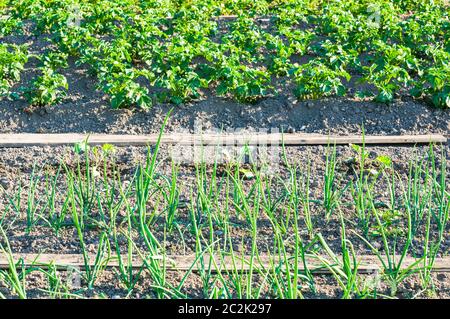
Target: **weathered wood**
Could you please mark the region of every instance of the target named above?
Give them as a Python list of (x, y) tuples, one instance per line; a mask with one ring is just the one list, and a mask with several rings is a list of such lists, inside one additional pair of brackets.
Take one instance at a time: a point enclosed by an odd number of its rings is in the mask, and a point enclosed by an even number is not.
[[(236, 20), (240, 17), (237, 15), (220, 15), (216, 16), (210, 16), (205, 18), (209, 18), (211, 20), (221, 21), (219, 20), (229, 21)], [(272, 19), (278, 17), (274, 15), (263, 15), (265, 16), (259, 15), (261, 16), (257, 16), (249, 17), (256, 21), (259, 21), (268, 22)], [(172, 20), (174, 18), (172, 17), (168, 16), (162, 19)]]
[[(22, 258), (26, 267), (39, 266), (44, 268), (51, 264), (55, 265), (62, 269), (70, 267), (84, 268), (84, 263), (83, 256), (74, 254), (17, 254), (13, 256), (16, 262)], [(214, 256), (214, 260), (207, 255), (202, 257), (205, 267), (210, 267), (212, 271), (230, 271), (234, 269), (245, 271), (249, 270), (251, 256), (235, 256), (234, 263), (230, 256), (226, 256), (221, 260), (219, 256)], [(180, 254), (175, 256), (167, 256), (164, 262), (168, 271), (187, 271), (191, 269), (198, 272), (200, 266), (199, 259), (192, 255), (181, 256)], [(361, 273), (370, 273), (382, 270), (382, 265), (376, 256), (363, 255), (356, 258), (360, 263), (358, 270)], [(253, 263), (254, 269), (266, 269), (274, 267), (278, 267), (283, 264), (278, 257), (262, 256), (258, 259), (254, 258)], [(310, 255), (306, 260), (308, 268), (315, 273), (328, 273), (330, 272), (318, 258)], [(436, 272), (450, 272), (450, 256), (436, 259), (432, 270)], [(119, 264), (118, 259), (115, 255), (107, 261), (107, 267), (117, 267)], [(411, 257), (406, 257), (402, 265), (403, 270), (418, 260)], [(132, 263), (132, 268), (140, 268), (143, 263), (141, 258), (134, 256)], [(8, 261), (5, 255), (0, 255), (0, 268), (4, 269), (9, 267)], [(89, 264), (93, 265), (96, 256), (92, 255), (89, 259)], [(163, 264), (163, 258), (160, 256), (154, 258)], [(303, 263), (299, 263), (299, 271), (304, 270)], [(124, 257), (124, 265), (128, 264)], [(417, 267), (423, 266), (423, 261)], [(328, 260), (330, 258), (323, 257)]]
[[(294, 133), (288, 134), (275, 133), (271, 134), (206, 134), (202, 135), (198, 134), (167, 134), (162, 136), (161, 144), (185, 145), (276, 145), (284, 143), (286, 145), (310, 145), (345, 144), (360, 144), (364, 141), (362, 136), (329, 136), (323, 135)], [(87, 140), (90, 145), (112, 144), (118, 146), (139, 146), (154, 145), (158, 139), (158, 134), (142, 135), (74, 134), (40, 134), (25, 133), (21, 134), (0, 134), (0, 147), (54, 146), (70, 145)], [(365, 136), (364, 140), (366, 145), (375, 144), (379, 145), (400, 144), (413, 144), (446, 143), (447, 139), (441, 135), (403, 135), (401, 136)]]

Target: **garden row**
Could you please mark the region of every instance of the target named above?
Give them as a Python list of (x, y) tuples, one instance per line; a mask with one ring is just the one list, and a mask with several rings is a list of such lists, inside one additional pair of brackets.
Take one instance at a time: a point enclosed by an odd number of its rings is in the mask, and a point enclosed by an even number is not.
[[(0, 242), (3, 256), (9, 261), (8, 269), (0, 271), (0, 296), (78, 298), (95, 295), (170, 298), (196, 297), (211, 298), (250, 298), (273, 297), (281, 298), (320, 297), (366, 298), (448, 296), (448, 278), (441, 274), (437, 277), (430, 272), (438, 259), (448, 255), (450, 244), (448, 239), (450, 206), (448, 145), (432, 145), (418, 148), (406, 147), (381, 147), (360, 145), (317, 147), (287, 147), (280, 149), (279, 167), (273, 167), (274, 162), (255, 162), (249, 148), (239, 148), (241, 157), (211, 164), (180, 165), (167, 146), (117, 148), (107, 144), (93, 148), (83, 142), (72, 147), (59, 147), (43, 157), (43, 147), (23, 149), (1, 149), (2, 185), (0, 225)], [(26, 267), (23, 260), (14, 257), (19, 253), (78, 254), (82, 267), (71, 270), (70, 281), (56, 264)], [(361, 255), (372, 255), (381, 267), (370, 275), (359, 273)], [(190, 265), (182, 271), (173, 271), (172, 255), (192, 256)], [(121, 261), (112, 270), (105, 268), (110, 256), (119, 256)], [(318, 264), (332, 275), (326, 278), (316, 275)], [(240, 261), (244, 256), (248, 262), (244, 268)], [(218, 266), (228, 259), (228, 267)], [(74, 286), (73, 278), (80, 280)]]
[[(241, 102), (251, 102), (291, 90), (298, 99), (313, 99), (336, 95), (349, 95), (361, 99), (371, 98), (383, 103), (390, 102), (398, 95), (407, 94), (418, 99), (423, 99), (438, 107), (450, 108), (450, 26), (448, 6), (442, 1), (288, 1), (215, 1), (207, 0), (171, 3), (158, 1), (46, 1), (18, 0), (1, 4), (3, 12), (0, 18), (0, 93), (4, 98), (17, 99), (24, 96), (33, 107), (57, 104), (63, 99), (68, 85), (62, 71), (75, 65), (83, 65), (96, 80), (97, 87), (109, 96), (112, 108), (135, 106), (146, 108), (158, 102), (184, 103), (211, 94), (233, 98)], [(31, 83), (17, 87), (21, 74), (30, 62), (37, 59), (38, 71)], [(42, 53), (35, 54), (26, 43), (22, 45), (28, 38), (47, 43)], [(223, 19), (219, 16), (231, 14), (236, 17)]]

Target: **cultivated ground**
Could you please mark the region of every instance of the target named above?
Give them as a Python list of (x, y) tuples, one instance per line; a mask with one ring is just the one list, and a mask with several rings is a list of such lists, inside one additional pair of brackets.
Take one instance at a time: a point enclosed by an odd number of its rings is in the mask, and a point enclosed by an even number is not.
[[(450, 298), (450, 275), (441, 271), (430, 273), (437, 259), (449, 256), (450, 168), (450, 144), (406, 146), (281, 146), (270, 149), (274, 156), (268, 161), (261, 158), (263, 150), (250, 148), (216, 149), (206, 157), (207, 162), (179, 161), (179, 154), (188, 158), (193, 150), (166, 145), (143, 147), (88, 146), (86, 142), (64, 147), (0, 148), (0, 260), (8, 261), (0, 271), (0, 298), (446, 298)], [(396, 135), (439, 134), (450, 136), (450, 75), (449, 10), (444, 2), (388, 1), (339, 1), (282, 1), (276, 6), (267, 1), (191, 1), (161, 6), (158, 1), (78, 1), (75, 10), (72, 1), (0, 1), (0, 91), (0, 133), (92, 133), (139, 134), (180, 132), (251, 131), (348, 135)], [(68, 272), (53, 264), (26, 267), (14, 256), (21, 253), (82, 255), (81, 268)], [(175, 255), (197, 257), (189, 271), (168, 270), (162, 261)], [(365, 254), (380, 258), (381, 268), (371, 274), (360, 274), (358, 260)], [(249, 268), (244, 270), (233, 264), (218, 272), (217, 260), (246, 256)], [(125, 261), (113, 269), (104, 267), (108, 255), (121, 255)], [(314, 257), (329, 274), (320, 274), (304, 260)], [(405, 267), (402, 256), (418, 260), (412, 267)], [(144, 261), (135, 267), (127, 259), (137, 255)], [(74, 26), (70, 23), (74, 9), (79, 15)], [(202, 256), (214, 256), (206, 262), (199, 262)], [(258, 258), (266, 257), (271, 263), (263, 264)]]
[[(398, 254), (402, 253), (409, 227), (405, 223), (405, 207), (399, 203), (398, 211), (390, 211), (390, 171), (383, 169), (377, 161), (381, 155), (392, 159), (392, 168), (396, 173), (396, 190), (400, 203), (413, 199), (406, 188), (418, 181), (424, 188), (411, 190), (422, 201), (427, 191), (428, 180), (410, 175), (419, 165), (423, 169), (432, 162), (426, 147), (367, 147), (366, 171), (375, 170), (374, 183), (371, 193), (383, 220), (379, 225), (371, 214), (367, 235), (361, 230), (361, 215), (357, 214), (355, 194), (347, 187), (358, 180), (358, 152), (348, 146), (337, 146), (334, 190), (346, 189), (339, 197), (339, 215), (337, 206), (329, 216), (323, 205), (325, 175), (329, 176), (326, 154), (332, 154), (332, 148), (320, 146), (306, 147), (288, 147), (279, 156), (279, 165), (275, 174), (261, 175), (265, 164), (260, 162), (241, 165), (237, 168), (232, 163), (218, 164), (216, 174), (213, 166), (180, 165), (176, 175), (176, 210), (171, 221), (167, 220), (169, 204), (163, 194), (170, 193), (170, 184), (152, 191), (146, 205), (152, 233), (161, 246), (161, 251), (168, 255), (194, 255), (199, 253), (199, 237), (205, 246), (212, 241), (217, 242), (216, 252), (232, 250), (236, 254), (251, 255), (255, 248), (260, 255), (275, 254), (278, 241), (277, 233), (286, 227), (286, 233), (282, 235), (284, 248), (291, 254), (295, 252), (295, 238), (287, 231), (292, 227), (286, 219), (289, 214), (296, 214), (287, 198), (292, 191), (292, 179), (294, 171), (304, 178), (309, 161), (309, 230), (303, 204), (299, 203), (299, 238), (305, 245), (312, 243), (309, 253), (324, 253), (322, 245), (315, 243), (315, 235), (321, 234), (330, 248), (338, 254), (341, 250), (342, 240), (340, 213), (344, 218), (347, 237), (356, 256), (371, 255), (375, 252), (385, 253), (387, 247)], [(83, 232), (83, 247), (67, 208), (69, 171), (77, 174), (77, 157), (72, 147), (41, 148), (32, 147), (16, 149), (2, 149), (0, 164), (2, 175), (2, 219), (8, 226), (6, 234), (12, 250), (17, 253), (51, 253), (66, 254), (97, 253), (100, 239), (105, 232), (112, 243), (125, 255), (129, 250), (127, 237), (114, 238), (109, 213), (105, 210), (109, 202), (104, 185), (117, 185), (118, 177), (123, 185), (134, 185), (136, 170), (154, 150), (141, 147), (116, 148), (105, 163), (103, 158), (91, 154), (89, 172), (99, 172), (89, 183), (86, 178), (85, 161), (81, 156), (82, 174), (76, 178), (79, 190), (91, 188), (95, 203), (90, 204), (85, 216), (89, 221)], [(423, 278), (413, 272), (394, 292), (382, 272), (369, 276), (361, 275), (358, 281), (360, 286), (368, 287), (367, 295), (403, 297), (448, 297), (449, 277), (445, 273), (433, 275), (434, 290), (423, 290)], [(119, 279), (114, 285), (112, 278), (119, 278), (117, 272), (106, 271), (100, 274), (94, 290), (81, 290), (66, 288), (77, 296), (94, 296), (125, 297), (128, 293)], [(265, 202), (250, 195), (256, 184), (267, 188), (272, 197), (268, 208), (262, 208), (255, 217), (256, 229), (252, 227), (252, 221), (239, 204), (228, 198), (242, 187), (252, 208)], [(208, 290), (226, 285), (214, 275), (205, 283), (206, 268), (203, 273), (190, 274), (181, 291), (191, 297), (208, 297)], [(332, 276), (314, 278), (314, 289), (305, 281), (301, 293), (308, 298), (334, 298), (342, 296), (342, 291), (333, 285)], [(428, 228), (431, 241), (439, 239), (439, 227), (427, 228), (426, 223), (417, 221), (408, 255), (422, 256)], [(171, 147), (162, 146), (158, 156), (157, 183), (173, 178), (173, 159)], [(30, 297), (47, 296), (45, 274), (32, 273), (28, 284)], [(144, 273), (132, 293), (132, 297), (155, 297)], [(448, 146), (435, 147), (435, 166), (449, 165)], [(133, 233), (134, 252), (149, 249), (137, 225)], [(447, 256), (450, 248), (450, 241), (446, 238), (450, 228), (446, 225), (436, 258)], [(117, 210), (116, 223), (121, 232), (127, 233), (126, 219), (130, 212), (124, 207)], [(212, 192), (210, 198), (212, 221), (202, 207), (201, 186)], [(278, 296), (271, 282), (259, 283), (264, 289), (256, 296), (265, 297)], [(168, 282), (180, 280), (185, 273), (168, 271), (166, 277)], [(127, 196), (131, 205), (136, 205), (136, 184)], [(384, 245), (379, 233), (381, 225), (385, 228), (389, 247)], [(238, 169), (240, 177), (239, 182), (230, 179)], [(372, 248), (358, 236), (368, 236)], [(254, 275), (254, 285), (258, 288), (259, 276)], [(49, 205), (51, 189), (57, 190)], [(286, 165), (283, 158), (287, 158), (294, 170)], [(67, 166), (58, 175), (62, 162)], [(64, 216), (60, 221), (54, 220), (55, 216)], [(240, 297), (239, 292), (229, 292), (234, 296)], [(121, 196), (115, 192), (115, 203)], [(270, 207), (276, 203), (280, 205), (274, 210)], [(169, 225), (177, 226), (168, 232)], [(67, 293), (53, 291), (67, 297)], [(194, 224), (199, 232), (193, 231)], [(56, 188), (51, 187), (54, 180)]]

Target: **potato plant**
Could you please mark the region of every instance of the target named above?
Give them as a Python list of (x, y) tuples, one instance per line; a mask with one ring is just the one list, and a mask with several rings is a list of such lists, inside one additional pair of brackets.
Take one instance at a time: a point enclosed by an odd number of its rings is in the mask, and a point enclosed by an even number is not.
[(0, 96), (7, 95), (9, 92), (12, 85), (20, 80), (21, 74), (29, 58), (27, 50), (27, 46), (23, 46), (4, 44), (0, 44)]
[(66, 95), (66, 91), (68, 88), (68, 84), (66, 79), (63, 75), (56, 72), (50, 67), (45, 66), (40, 69), (42, 74), (34, 79), (31, 85), (26, 92), (26, 96), (30, 105), (35, 106), (49, 106), (54, 105), (60, 102)]

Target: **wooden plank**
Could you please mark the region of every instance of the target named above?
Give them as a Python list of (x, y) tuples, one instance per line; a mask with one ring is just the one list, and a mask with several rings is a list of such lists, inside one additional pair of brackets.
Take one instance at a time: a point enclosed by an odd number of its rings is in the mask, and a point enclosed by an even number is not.
[[(70, 267), (76, 267), (82, 269), (84, 266), (83, 256), (75, 254), (15, 254), (13, 259), (17, 262), (22, 257), (25, 267), (38, 266), (45, 268), (52, 263), (62, 269)], [(199, 271), (199, 259), (192, 255), (181, 256), (180, 254), (175, 256), (167, 256), (165, 260), (167, 271), (187, 271), (191, 269), (194, 271)], [(214, 256), (214, 261), (207, 255), (201, 257), (206, 267), (211, 263), (211, 270), (215, 272), (219, 271), (229, 271), (234, 269), (233, 262), (230, 256), (225, 256), (222, 261), (218, 256)], [(378, 258), (375, 256), (364, 255), (357, 258), (360, 263), (358, 270), (361, 273), (371, 273), (377, 271), (381, 271), (382, 266)], [(271, 257), (266, 255), (260, 257), (259, 260), (254, 259), (254, 269), (266, 269), (279, 266), (280, 265), (278, 257)], [(317, 257), (310, 256), (305, 259), (309, 269), (316, 273), (322, 273), (326, 274), (330, 272)], [(432, 270), (436, 272), (450, 272), (450, 256), (436, 259)], [(247, 271), (249, 267), (250, 256), (235, 256), (235, 260), (234, 264), (237, 270)], [(7, 269), (9, 266), (8, 261), (5, 255), (0, 255), (0, 269)], [(402, 265), (403, 270), (418, 260), (411, 257), (406, 257)], [(107, 262), (107, 267), (117, 267), (119, 264), (117, 256), (113, 256)], [(132, 263), (132, 268), (140, 268), (142, 265), (142, 258), (135, 256)], [(96, 256), (91, 254), (89, 264), (92, 266)], [(153, 257), (162, 263), (163, 259), (161, 256)], [(303, 264), (299, 264), (299, 271), (305, 270)], [(124, 256), (124, 263), (127, 263)], [(420, 263), (418, 267), (424, 264)]]
[[(185, 145), (278, 145), (284, 142), (285, 145), (325, 145), (335, 143), (339, 145), (348, 144), (362, 144), (363, 140), (363, 136), (331, 136), (312, 134), (302, 134), (298, 133), (284, 134), (278, 133), (266, 134), (179, 134), (164, 134), (161, 140), (162, 144)], [(78, 134), (43, 134), (23, 133), (21, 134), (0, 134), (0, 147), (52, 146), (57, 146), (70, 145), (87, 140), (90, 145), (112, 144), (118, 146), (139, 146), (154, 145), (158, 139), (158, 134), (142, 135)], [(448, 141), (443, 135), (412, 135), (390, 136), (365, 136), (365, 144), (370, 145), (411, 144), (445, 143)]]
[[(217, 15), (215, 16), (211, 15), (204, 18), (209, 18), (210, 20), (214, 20), (219, 21), (221, 20), (230, 21), (236, 20), (240, 17), (237, 15)], [(248, 16), (244, 16), (250, 18), (254, 20), (259, 21), (268, 22), (272, 19), (278, 17), (275, 15), (260, 15), (258, 16), (252, 16), (254, 17)], [(170, 16), (166, 16), (166, 17), (160, 19), (162, 19), (173, 20), (174, 18)]]

